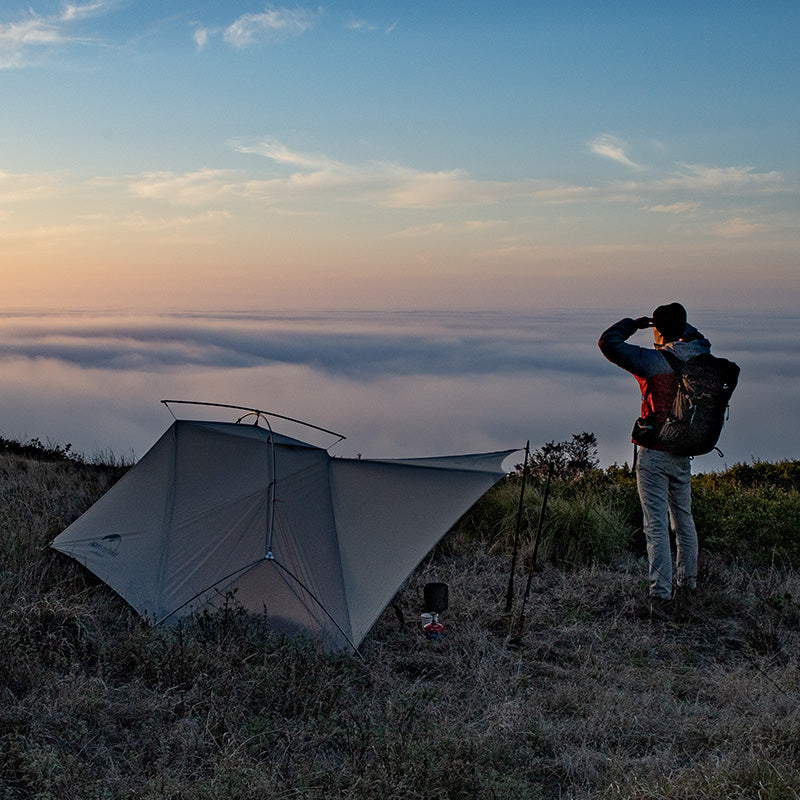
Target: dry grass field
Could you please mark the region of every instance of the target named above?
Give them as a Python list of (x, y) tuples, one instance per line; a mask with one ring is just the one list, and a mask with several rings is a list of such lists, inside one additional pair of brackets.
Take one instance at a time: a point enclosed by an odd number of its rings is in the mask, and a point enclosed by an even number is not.
[[(243, 614), (234, 607), (173, 629), (148, 629), (118, 597), (72, 561), (48, 549), (53, 537), (98, 497), (125, 468), (90, 464), (59, 454), (0, 452), (0, 798), (242, 800), (346, 798), (420, 800), (507, 798), (728, 798), (800, 798), (800, 581), (788, 557), (745, 558), (729, 549), (704, 549), (698, 593), (676, 601), (671, 619), (651, 620), (647, 612), (644, 561), (629, 542), (630, 486), (596, 492), (605, 513), (587, 500), (554, 493), (549, 540), (543, 544), (521, 637), (514, 639), (531, 544), (527, 534), (516, 577), (517, 601), (511, 615), (503, 613), (511, 559), (506, 522), (514, 516), (514, 487), (502, 488), (420, 564), (355, 655), (326, 655), (308, 640), (277, 637), (264, 619)], [(423, 585), (432, 580), (449, 585), (450, 607), (441, 617), (447, 628), (441, 641), (424, 639), (420, 623)], [(597, 550), (563, 546), (570, 527), (596, 518), (616, 543)], [(773, 499), (798, 505), (797, 488), (783, 486)], [(534, 516), (541, 496), (533, 495), (528, 516)], [(583, 527), (580, 541), (601, 534)], [(579, 509), (571, 523), (567, 507)]]

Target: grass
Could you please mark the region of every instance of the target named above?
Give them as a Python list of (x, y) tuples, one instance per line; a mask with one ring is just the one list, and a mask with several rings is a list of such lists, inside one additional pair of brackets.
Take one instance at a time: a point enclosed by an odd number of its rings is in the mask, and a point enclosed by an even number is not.
[[(9, 451), (0, 455), (0, 792), (2, 800), (178, 798), (182, 800), (380, 798), (443, 800), (447, 798), (800, 798), (800, 668), (800, 580), (794, 568), (789, 530), (781, 532), (783, 546), (730, 549), (715, 526), (727, 514), (729, 485), (754, 502), (796, 502), (796, 486), (744, 477), (698, 479), (698, 494), (712, 542), (704, 533), (698, 593), (678, 603), (672, 620), (653, 623), (647, 616), (645, 566), (639, 551), (628, 474), (611, 472), (570, 486), (555, 486), (524, 626), (517, 641), (519, 604), (540, 507), (541, 488), (531, 485), (513, 614), (503, 614), (518, 496), (513, 479), (501, 484), (476, 507), (411, 576), (360, 647), (360, 657), (324, 654), (310, 640), (277, 636), (264, 618), (245, 614), (233, 606), (172, 629), (146, 628), (123, 601), (70, 560), (49, 549), (50, 540), (106, 490), (125, 468)], [(446, 581), (450, 597), (444, 640), (424, 639), (419, 618), (424, 584)]]

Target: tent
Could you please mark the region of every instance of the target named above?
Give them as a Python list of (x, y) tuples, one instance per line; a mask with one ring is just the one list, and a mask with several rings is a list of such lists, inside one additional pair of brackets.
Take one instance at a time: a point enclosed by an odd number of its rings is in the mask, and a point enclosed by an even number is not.
[[(256, 613), (266, 613), (275, 629), (288, 632), (307, 631), (330, 649), (356, 648), (407, 576), (459, 517), (504, 474), (500, 465), (514, 450), (482, 454), (414, 459), (373, 460), (332, 457), (327, 450), (258, 424), (176, 419), (150, 450), (102, 497), (53, 541), (53, 548), (79, 561), (122, 596), (138, 613), (153, 623), (170, 623), (194, 613), (232, 602)], [(266, 418), (264, 412), (257, 412), (256, 423)]]

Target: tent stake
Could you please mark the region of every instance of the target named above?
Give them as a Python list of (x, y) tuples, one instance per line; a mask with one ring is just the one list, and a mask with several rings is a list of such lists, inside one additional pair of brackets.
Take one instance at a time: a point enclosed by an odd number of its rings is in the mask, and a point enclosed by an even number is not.
[(521, 487), (516, 522), (515, 536), (514, 540), (509, 581), (507, 589), (506, 597), (505, 614), (511, 613), (513, 602), (513, 586), (517, 560), (523, 507), (524, 491), (525, 493), (528, 463), (530, 442), (526, 443), (522, 474)]

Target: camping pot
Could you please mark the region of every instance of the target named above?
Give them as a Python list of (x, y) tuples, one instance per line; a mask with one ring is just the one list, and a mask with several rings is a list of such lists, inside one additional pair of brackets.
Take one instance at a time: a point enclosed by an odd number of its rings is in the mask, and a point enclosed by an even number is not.
[(424, 611), (438, 614), (448, 609), (448, 585), (444, 583), (427, 583), (424, 587)]

